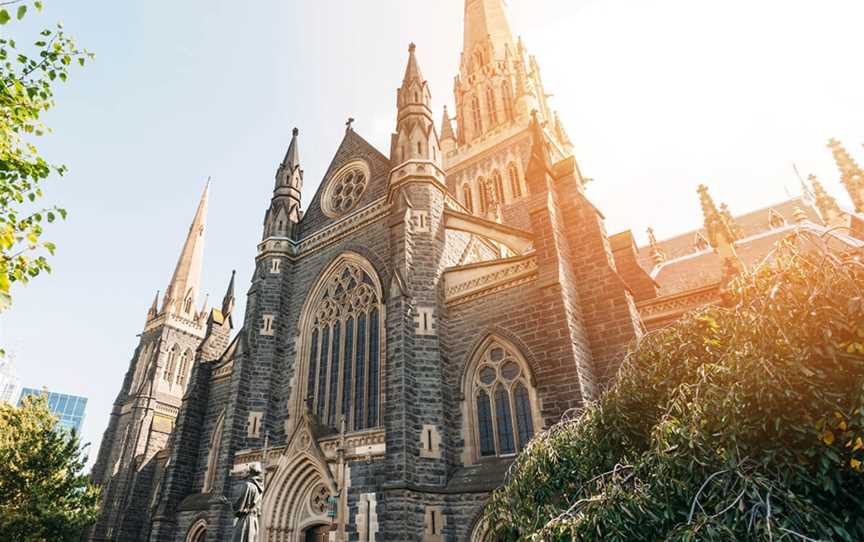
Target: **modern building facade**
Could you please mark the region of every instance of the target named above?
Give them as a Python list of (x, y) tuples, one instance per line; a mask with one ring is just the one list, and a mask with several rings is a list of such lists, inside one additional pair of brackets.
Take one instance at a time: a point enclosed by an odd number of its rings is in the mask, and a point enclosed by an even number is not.
[[(349, 126), (311, 202), (302, 209), (300, 195), (304, 177), (297, 129), (277, 170), (245, 309), (234, 334), (234, 277), (219, 308), (198, 307), (207, 202), (206, 188), (165, 295), (154, 299), (114, 407), (93, 472), (93, 480), (103, 487), (102, 515), (88, 538), (95, 541), (231, 541), (233, 489), (251, 464), (262, 464), (267, 476), (261, 519), (263, 541), (486, 541), (481, 512), (490, 492), (500, 485), (514, 457), (536, 433), (597, 396), (613, 377), (628, 345), (652, 327), (674, 318), (663, 306), (685, 307), (703, 289), (718, 288), (697, 302), (709, 304), (741, 260), (743, 237), (730, 214), (701, 193), (706, 222), (698, 243), (680, 250), (707, 257), (700, 279), (665, 288), (680, 255), (660, 242), (638, 251), (630, 232), (607, 237), (601, 212), (590, 201), (566, 130), (549, 103), (538, 63), (511, 31), (503, 0), (465, 0), (464, 50), (454, 84), (455, 119), (447, 111), (439, 126), (434, 120), (432, 95), (413, 43), (397, 94), (393, 136), (386, 154), (373, 147)], [(796, 225), (827, 229), (824, 216), (813, 210), (804, 220), (793, 210)], [(849, 251), (861, 247), (847, 235)]]
[(58, 418), (58, 427), (62, 429), (80, 434), (85, 417), (86, 411), (86, 407), (88, 399), (84, 397), (55, 392), (44, 389), (37, 389), (24, 387), (21, 391), (20, 397), (18, 401), (19, 406), (24, 399), (29, 396), (34, 396), (47, 395), (48, 404), (51, 414)]

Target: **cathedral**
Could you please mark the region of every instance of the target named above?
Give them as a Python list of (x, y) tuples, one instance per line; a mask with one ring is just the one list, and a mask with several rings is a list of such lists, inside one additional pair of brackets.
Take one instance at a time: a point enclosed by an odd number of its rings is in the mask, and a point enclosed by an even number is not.
[(701, 187), (698, 193), (706, 221), (703, 228), (668, 240), (637, 247), (630, 232), (607, 236), (601, 212), (590, 201), (566, 130), (547, 99), (538, 62), (511, 30), (503, 0), (465, 0), (464, 49), (454, 84), (455, 110), (436, 123), (430, 89), (421, 72), (418, 49), (411, 44), (397, 100), (394, 130), (387, 155), (372, 146), (350, 124), (311, 202), (303, 209), (300, 134), (296, 129), (276, 175), (244, 314), (235, 314), (234, 276), (218, 308), (199, 307), (208, 196), (205, 188), (167, 290), (154, 299), (112, 411), (91, 477), (103, 490), (102, 512), (87, 538), (92, 541), (211, 542), (232, 540), (235, 489), (254, 465), (265, 473), (259, 538), (262, 542), (335, 541), (485, 541), (482, 507), (532, 436), (596, 397), (614, 376), (626, 349), (643, 334), (675, 320), (686, 310), (718, 301), (728, 277), (767, 258), (775, 242), (794, 231), (830, 240), (835, 251), (861, 254), (864, 172), (838, 142), (830, 144), (856, 209), (843, 209), (813, 178), (800, 197), (738, 217)]

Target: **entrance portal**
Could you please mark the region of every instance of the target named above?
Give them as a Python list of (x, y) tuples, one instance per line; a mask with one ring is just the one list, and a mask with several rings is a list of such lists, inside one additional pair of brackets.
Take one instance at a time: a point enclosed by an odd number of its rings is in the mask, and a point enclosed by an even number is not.
[(311, 527), (307, 530), (305, 532), (304, 538), (305, 542), (327, 542), (329, 539), (329, 527), (325, 525), (319, 525), (321, 526)]

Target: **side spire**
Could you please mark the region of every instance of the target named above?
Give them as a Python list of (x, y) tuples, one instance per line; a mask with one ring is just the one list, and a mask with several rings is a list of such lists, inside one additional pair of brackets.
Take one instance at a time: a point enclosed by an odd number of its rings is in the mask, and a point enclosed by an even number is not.
[(148, 322), (157, 316), (159, 311), (158, 306), (159, 296), (160, 292), (158, 290), (151, 305), (148, 311), (147, 316), (147, 320)]
[(830, 226), (838, 225), (842, 223), (842, 212), (836, 200), (828, 194), (824, 187), (815, 175), (811, 174), (808, 179), (812, 187), (813, 196), (815, 205), (826, 224)]
[(163, 302), (163, 311), (168, 311), (191, 320), (195, 314), (195, 300), (199, 292), (204, 248), (206, 219), (210, 186), (209, 178), (201, 198), (171, 280), (167, 289)]
[(431, 101), (431, 92), (427, 81), (423, 79), (416, 53), (416, 45), (412, 42), (409, 47), (409, 58), (401, 87), (397, 90), (397, 122), (396, 129), (391, 138), (391, 159), (396, 165), (409, 161), (430, 161), (437, 165), (440, 165), (441, 155), (440, 145), (432, 116)]
[(276, 182), (270, 206), (265, 216), (264, 240), (270, 237), (290, 237), (292, 226), (301, 220), (301, 196), (304, 173), (300, 166), (299, 151), (299, 129), (295, 127), (292, 131), (292, 137), (286, 155), (276, 172)]
[(649, 227), (647, 231), (649, 242), (651, 259), (656, 266), (666, 261), (667, 257), (664, 251), (657, 241), (653, 228)]
[(441, 125), (441, 136), (440, 138), (442, 142), (446, 140), (454, 140), (455, 142), (455, 137), (450, 116), (446, 104), (444, 107), (442, 122)]
[(855, 161), (849, 153), (838, 140), (832, 138), (829, 141), (828, 146), (832, 151), (836, 163), (841, 173), (841, 181), (844, 185), (853, 203), (856, 212), (864, 212), (864, 171)]
[(699, 185), (698, 190), (704, 218), (704, 227), (708, 235), (709, 242), (723, 260), (724, 270), (724, 277), (728, 278), (732, 274), (743, 269), (743, 265), (738, 257), (734, 247), (735, 235), (728, 220), (728, 209), (718, 210), (705, 185)]
[(226, 317), (231, 315), (235, 304), (235, 284), (236, 270), (232, 270), (231, 278), (225, 295), (222, 302), (222, 312)]

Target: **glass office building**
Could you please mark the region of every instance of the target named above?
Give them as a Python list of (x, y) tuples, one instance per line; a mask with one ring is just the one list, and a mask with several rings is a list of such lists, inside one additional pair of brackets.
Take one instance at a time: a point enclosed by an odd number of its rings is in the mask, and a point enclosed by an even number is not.
[(23, 388), (21, 394), (19, 401), (19, 406), (24, 398), (30, 395), (38, 395), (47, 394), (49, 408), (52, 414), (58, 417), (58, 425), (70, 430), (73, 429), (80, 435), (83, 420), (84, 420), (87, 398), (53, 392), (46, 390), (41, 390), (30, 388)]

